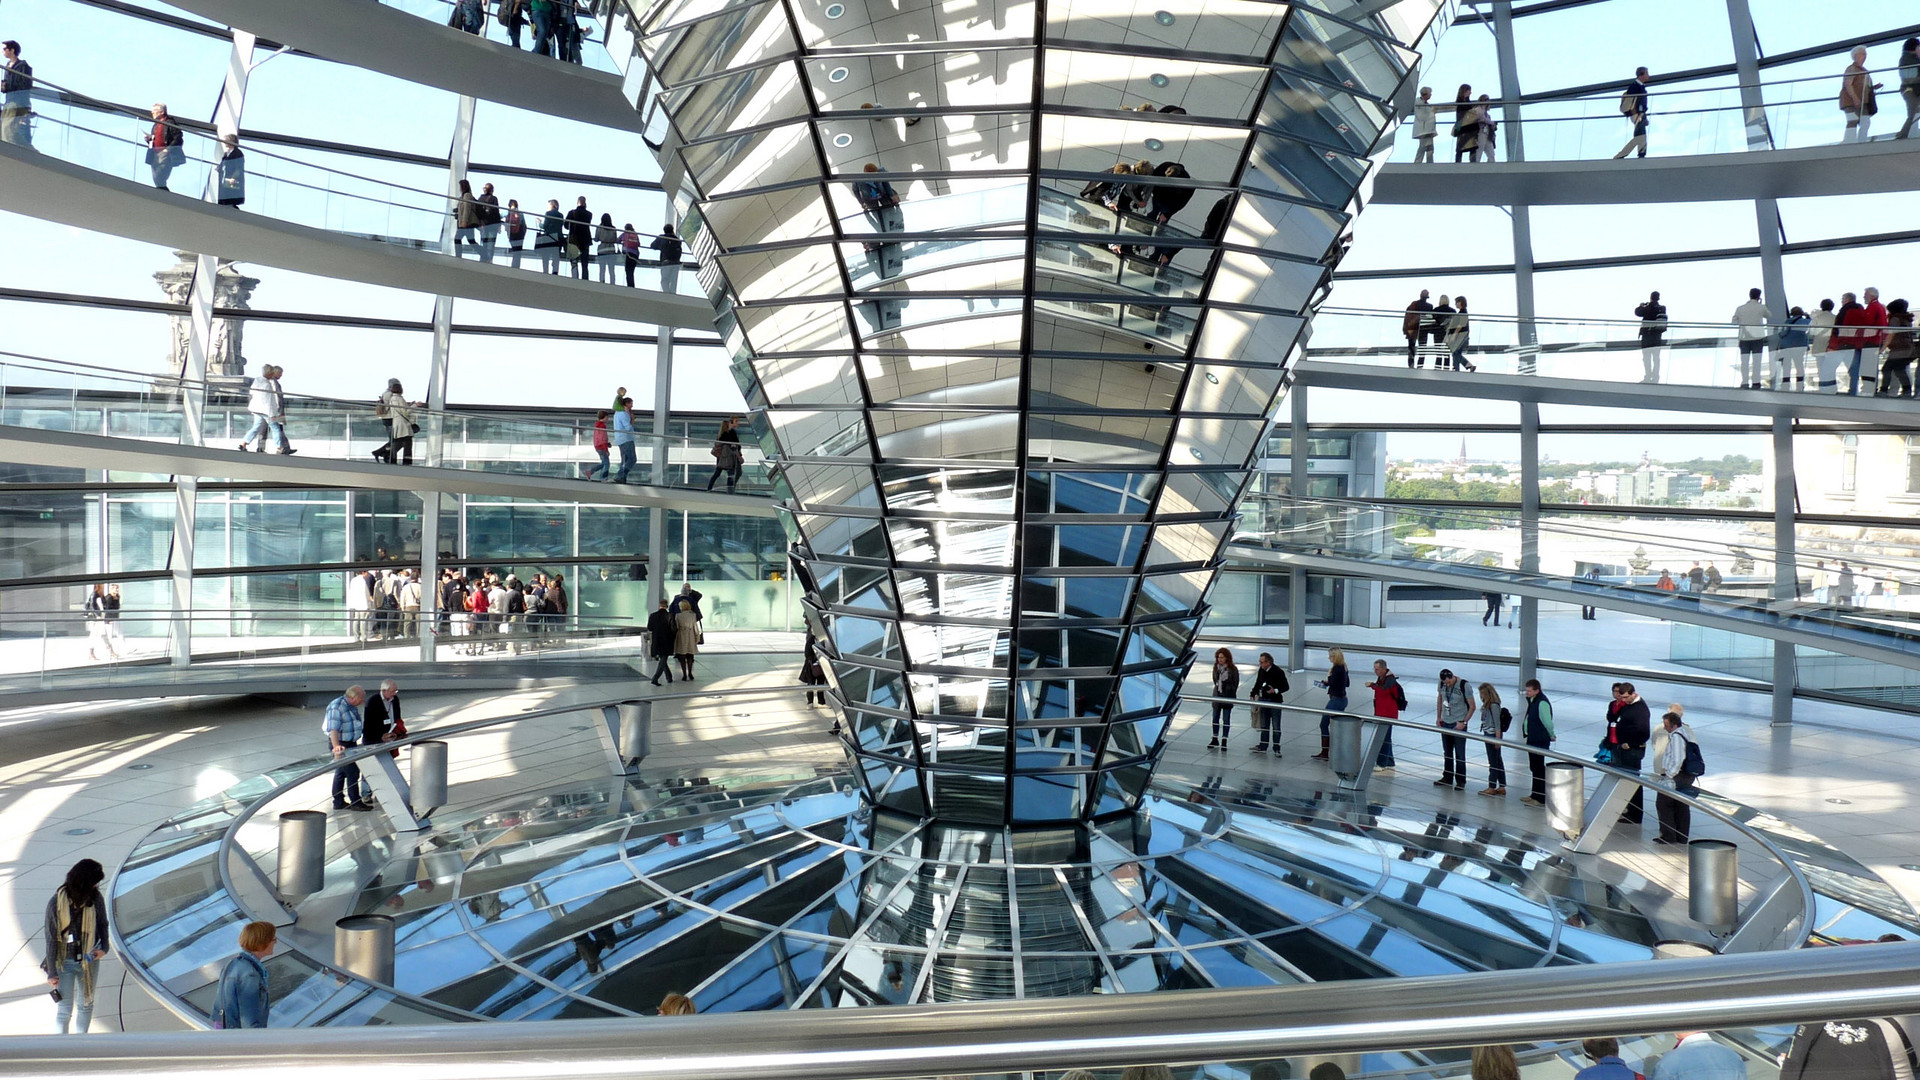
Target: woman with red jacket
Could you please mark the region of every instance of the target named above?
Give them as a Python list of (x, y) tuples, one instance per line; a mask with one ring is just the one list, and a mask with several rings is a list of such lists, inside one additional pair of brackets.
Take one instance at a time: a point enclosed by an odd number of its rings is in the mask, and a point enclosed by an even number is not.
[(602, 410), (597, 413), (592, 433), (592, 445), (599, 457), (599, 466), (590, 472), (588, 479), (597, 481), (604, 479), (610, 470), (610, 450), (611, 446), (608, 427), (610, 411)]

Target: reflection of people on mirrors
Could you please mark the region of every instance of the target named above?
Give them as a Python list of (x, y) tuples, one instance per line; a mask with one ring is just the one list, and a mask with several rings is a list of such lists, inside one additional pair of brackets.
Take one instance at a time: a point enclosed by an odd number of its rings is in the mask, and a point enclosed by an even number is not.
[[(852, 184), (854, 195), (877, 232), (898, 232), (903, 226), (900, 208), (901, 198), (889, 182), (876, 176), (880, 171), (877, 163), (869, 162), (863, 168), (863, 173), (868, 175)], [(869, 251), (876, 245), (869, 245)]]
[(616, 943), (616, 936), (611, 926), (592, 929), (572, 940), (576, 953), (584, 964), (588, 974), (600, 974), (602, 969), (600, 961), (604, 953), (612, 949)]

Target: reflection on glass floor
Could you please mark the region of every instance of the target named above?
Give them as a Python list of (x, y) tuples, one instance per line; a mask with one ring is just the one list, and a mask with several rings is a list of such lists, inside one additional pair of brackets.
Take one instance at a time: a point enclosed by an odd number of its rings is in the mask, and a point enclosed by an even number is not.
[(1294, 796), (1243, 791), (1229, 810), (1208, 790), (1159, 795), (1135, 818), (1092, 828), (1024, 831), (940, 826), (869, 811), (843, 777), (803, 785), (684, 782), (661, 789), (645, 811), (620, 813), (606, 789), (533, 791), (479, 811), (443, 815), (430, 839), (371, 861), (355, 907), (395, 916), (397, 988), (457, 1014), (498, 1020), (650, 1014), (667, 991), (688, 992), (705, 1012), (1076, 995), (1415, 975), (1647, 958), (1654, 929), (1617, 891), (1481, 823), (1414, 817), (1379, 808), (1348, 813)]

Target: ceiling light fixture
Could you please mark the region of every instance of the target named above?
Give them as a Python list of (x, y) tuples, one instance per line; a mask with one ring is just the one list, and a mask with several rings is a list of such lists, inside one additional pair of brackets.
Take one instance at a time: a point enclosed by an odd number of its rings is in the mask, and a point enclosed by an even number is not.
[(1152, 85), (1159, 88), (1165, 88), (1170, 84), (1170, 80), (1165, 74), (1159, 73), (1154, 73), (1150, 75), (1149, 80)]
[(829, 82), (838, 83), (845, 81), (849, 75), (849, 69), (843, 66), (834, 68), (828, 73)]
[(842, 132), (833, 136), (832, 142), (835, 147), (840, 148), (844, 148), (850, 145), (853, 140), (849, 133)]
[(827, 5), (823, 13), (827, 19), (839, 19), (845, 14), (845, 5), (838, 3)]
[(1161, 26), (1174, 26), (1175, 18), (1171, 12), (1164, 10), (1157, 10), (1154, 14), (1154, 18)]
[(1160, 151), (1164, 149), (1164, 144), (1161, 140), (1154, 138), (1149, 138), (1145, 140), (1145, 145), (1148, 150), (1156, 152)]

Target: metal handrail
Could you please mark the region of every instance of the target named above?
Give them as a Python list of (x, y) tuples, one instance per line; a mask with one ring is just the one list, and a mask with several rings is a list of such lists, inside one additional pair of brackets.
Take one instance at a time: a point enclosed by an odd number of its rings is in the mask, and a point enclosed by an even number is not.
[[(1707, 801), (1666, 784), (1659, 784), (1646, 774), (1596, 762), (1590, 756), (1583, 757), (1475, 731), (1444, 730), (1446, 734), (1571, 764), (1643, 786), (1701, 811), (1752, 841), (1782, 866), (1800, 899), (1800, 926), (1788, 947), (1803, 947), (1812, 929), (1811, 916), (1815, 909), (1813, 888), (1796, 862), (1763, 833), (1729, 815)], [(1345, 712), (1280, 703), (1269, 704), (1252, 699), (1214, 697), (1210, 695), (1182, 695), (1181, 702), (1242, 706), (1354, 720), (1433, 733), (1444, 731), (1431, 721), (1382, 717), (1350, 711)], [(1524, 726), (1524, 717), (1516, 717), (1516, 722)], [(1416, 707), (1409, 695), (1409, 710)]]
[(1920, 1010), (1920, 943), (1489, 972), (1394, 980), (1389, 993), (1371, 979), (1274, 987), (950, 1005), (477, 1025), (115, 1035), (81, 1040), (47, 1035), (6, 1040), (6, 1071), (11, 1080), (120, 1080), (133, 1077), (196, 1076), (221, 1069), (288, 1080), (477, 1080), (861, 1080), (1122, 1066), (1141, 1063), (1194, 1064), (1236, 1059), (1421, 1049), (1656, 1031), (1685, 1031), (1897, 1014)]

